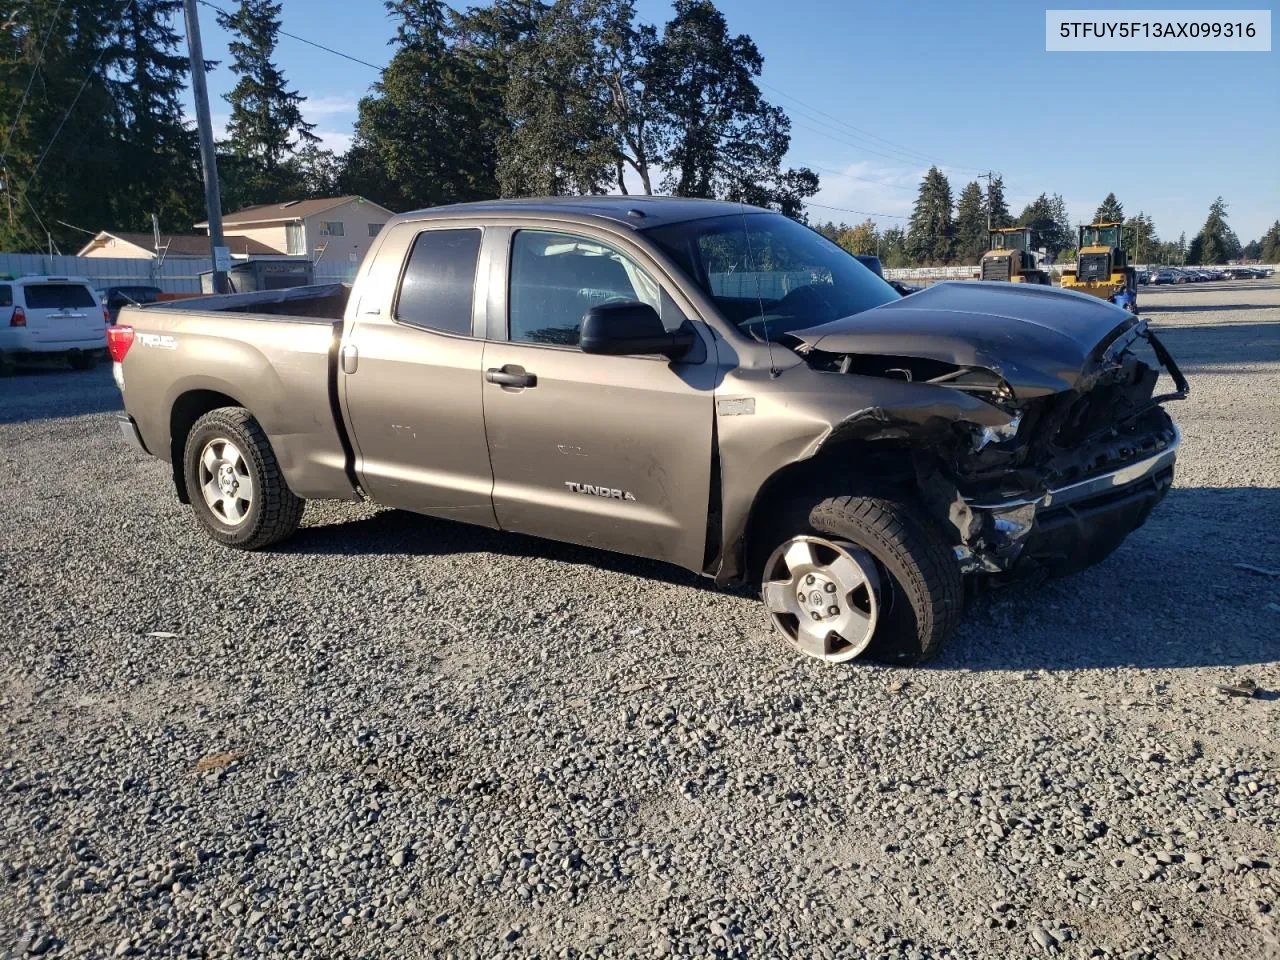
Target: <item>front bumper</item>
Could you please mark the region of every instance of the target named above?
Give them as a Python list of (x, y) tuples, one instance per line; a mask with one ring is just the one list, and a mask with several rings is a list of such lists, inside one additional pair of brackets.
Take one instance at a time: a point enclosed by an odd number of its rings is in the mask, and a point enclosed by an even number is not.
[(1173, 441), (1157, 453), (1111, 471), (1043, 492), (1038, 496), (996, 500), (966, 500), (966, 505), (985, 521), (980, 525), (985, 534), (981, 543), (957, 547), (956, 553), (964, 572), (1009, 573), (1015, 566), (1033, 563), (1057, 575), (1076, 572), (1101, 561), (1143, 523), (1171, 486), (1181, 436), (1175, 425)]

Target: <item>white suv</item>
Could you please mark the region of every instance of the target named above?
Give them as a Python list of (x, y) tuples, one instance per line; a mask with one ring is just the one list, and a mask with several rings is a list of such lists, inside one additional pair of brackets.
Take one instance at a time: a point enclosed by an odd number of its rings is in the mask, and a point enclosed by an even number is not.
[(76, 369), (90, 369), (106, 351), (106, 327), (112, 322), (98, 295), (85, 278), (53, 276), (29, 276), (16, 279), (0, 278), (0, 374), (11, 372), (18, 362), (24, 359), (64, 358)]

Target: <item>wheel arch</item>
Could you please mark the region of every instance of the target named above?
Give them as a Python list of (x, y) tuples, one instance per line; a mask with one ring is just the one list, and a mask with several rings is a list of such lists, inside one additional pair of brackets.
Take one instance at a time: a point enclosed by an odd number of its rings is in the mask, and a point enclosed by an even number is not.
[(187, 439), (194, 424), (203, 416), (213, 410), (224, 407), (245, 407), (237, 398), (218, 390), (202, 388), (188, 390), (178, 396), (171, 407), (169, 420), (170, 458), (173, 480), (177, 497), (183, 504), (189, 504), (190, 500), (186, 487), (184, 453)]
[(737, 546), (739, 578), (749, 583), (755, 583), (767, 557), (774, 528), (784, 524), (791, 504), (817, 502), (825, 497), (850, 493), (852, 488), (868, 489), (871, 484), (883, 492), (916, 496), (919, 492), (913, 446), (908, 440), (896, 438), (874, 439), (851, 438), (828, 441), (813, 456), (785, 464), (768, 477), (756, 493), (747, 516), (743, 536)]

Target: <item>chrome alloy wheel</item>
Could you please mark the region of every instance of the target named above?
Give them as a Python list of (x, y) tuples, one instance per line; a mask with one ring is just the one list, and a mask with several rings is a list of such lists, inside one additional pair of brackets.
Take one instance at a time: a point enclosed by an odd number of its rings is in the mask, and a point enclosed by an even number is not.
[(253, 502), (255, 491), (245, 456), (234, 443), (224, 438), (214, 438), (204, 446), (199, 463), (199, 484), (205, 502), (216, 518), (229, 526), (237, 526), (245, 520)]
[(761, 595), (775, 627), (801, 653), (835, 663), (853, 659), (865, 650), (874, 635), (880, 607), (880, 578), (874, 558), (865, 550), (845, 541), (833, 541), (814, 536), (797, 536), (783, 543), (766, 562)]

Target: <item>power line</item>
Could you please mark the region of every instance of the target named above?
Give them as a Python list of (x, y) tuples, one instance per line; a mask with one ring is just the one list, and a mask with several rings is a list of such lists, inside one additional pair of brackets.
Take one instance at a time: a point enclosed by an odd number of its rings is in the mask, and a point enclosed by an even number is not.
[(59, 0), (58, 5), (50, 22), (31, 72), (29, 79), (6, 137), (3, 147), (0, 151), (0, 165), (4, 161), (9, 147), (40, 66), (48, 43), (51, 37), (63, 4), (63, 0)]
[[(348, 60), (381, 72), (385, 68), (370, 62), (281, 29), (278, 34), (289, 38)], [(207, 0), (196, 0), (199, 4), (214, 10), (226, 17), (232, 17), (232, 13)]]
[(764, 87), (816, 114), (824, 117), (861, 135), (882, 143), (899, 152), (914, 155), (923, 160), (939, 163), (957, 170), (976, 171), (980, 169), (953, 164), (934, 156), (920, 152), (857, 127), (835, 116), (809, 104), (771, 84), (759, 79), (758, 83)]
[[(110, 48), (110, 44), (104, 44), (91, 68), (87, 73), (75, 96), (66, 110), (36, 163), (31, 173), (27, 178), (21, 189), (22, 197), (26, 197), (27, 189), (38, 173), (44, 161), (92, 77), (96, 72), (106, 52)], [(112, 19), (118, 21), (128, 7), (132, 5), (135, 0), (123, 0)]]
[(911, 193), (917, 192), (915, 188), (862, 177), (834, 169), (810, 163), (801, 163), (803, 165), (830, 175), (834, 175), (861, 182)]
[(906, 220), (911, 218), (906, 215), (898, 215), (839, 207), (814, 202), (805, 200), (805, 205), (838, 212), (848, 213), (872, 217), (879, 217)]

